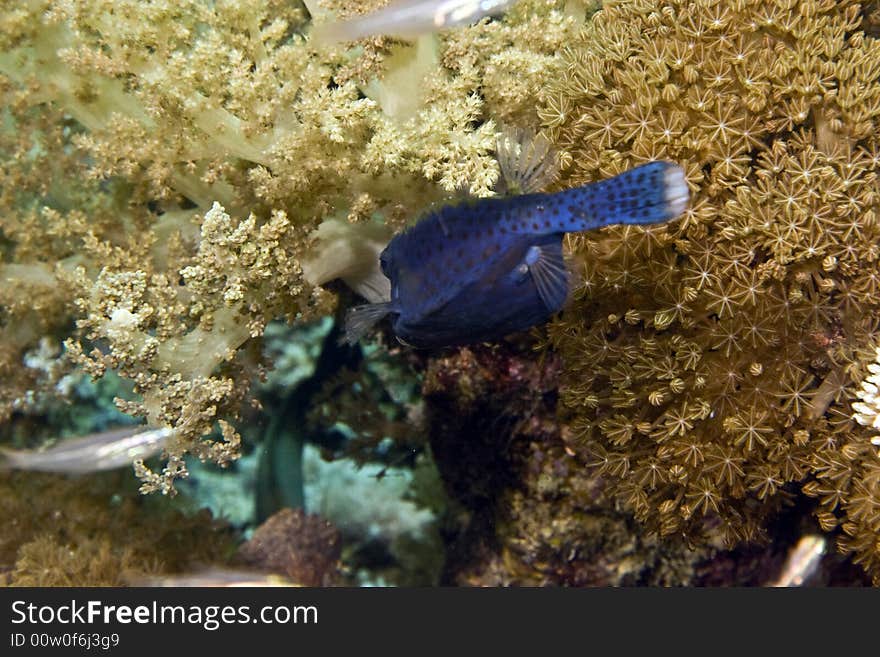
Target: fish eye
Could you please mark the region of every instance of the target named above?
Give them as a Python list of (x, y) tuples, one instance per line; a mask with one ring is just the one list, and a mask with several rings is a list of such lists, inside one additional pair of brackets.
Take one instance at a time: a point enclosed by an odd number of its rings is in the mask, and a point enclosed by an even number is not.
[(388, 254), (387, 250), (383, 250), (379, 258), (381, 270), (386, 277), (390, 278), (389, 270), (390, 260), (390, 254)]

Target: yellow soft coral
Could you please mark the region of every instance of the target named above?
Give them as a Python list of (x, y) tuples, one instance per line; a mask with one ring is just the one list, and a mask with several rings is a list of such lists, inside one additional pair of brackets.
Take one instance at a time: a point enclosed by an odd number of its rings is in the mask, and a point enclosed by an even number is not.
[[(292, 321), (330, 311), (333, 298), (303, 278), (324, 243), (310, 239), (323, 222), (381, 220), (388, 230), (399, 229), (433, 203), (461, 189), (489, 196), (500, 172), (494, 157), (496, 122), (505, 103), (527, 106), (556, 47), (577, 29), (563, 2), (524, 1), (507, 19), (470, 27), (472, 48), (498, 55), (515, 42), (517, 61), (457, 61), (452, 51), (469, 47), (457, 35), (429, 36), (413, 45), (379, 39), (365, 45), (318, 46), (308, 39), (315, 2), (303, 4), (284, 0), (169, 1), (7, 0), (0, 11), (0, 92), (6, 109), (0, 117), (2, 243), (0, 309), (0, 421), (27, 407), (36, 393), (52, 393), (64, 367), (37, 371), (20, 365), (45, 337), (66, 345), (66, 361), (98, 377), (111, 368), (134, 382), (138, 399), (119, 406), (177, 431), (162, 475), (139, 469), (147, 489), (171, 492), (173, 478), (186, 475), (182, 456), (188, 452), (224, 463), (235, 456), (239, 438), (224, 419), (234, 419), (261, 364), (256, 342), (267, 322), (280, 316)], [(531, 37), (541, 17), (550, 21), (538, 42)], [(219, 429), (224, 437), (216, 443), (203, 438)]]

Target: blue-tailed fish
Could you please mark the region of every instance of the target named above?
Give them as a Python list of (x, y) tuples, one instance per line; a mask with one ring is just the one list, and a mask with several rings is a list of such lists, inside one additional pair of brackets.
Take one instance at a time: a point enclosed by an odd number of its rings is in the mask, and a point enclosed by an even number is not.
[(390, 314), (394, 333), (402, 341), (415, 347), (440, 347), (492, 340), (543, 323), (564, 306), (569, 289), (569, 273), (563, 259), (562, 239), (565, 233), (592, 230), (615, 224), (653, 224), (673, 220), (685, 210), (690, 196), (683, 168), (671, 162), (656, 161), (634, 168), (610, 179), (555, 193), (537, 193), (493, 198), (446, 206), (429, 213), (411, 228), (393, 238), (380, 255), (381, 270), (390, 282), (391, 293), (389, 301), (354, 307), (346, 319), (346, 341), (355, 342), (376, 322)]
[(72, 474), (85, 474), (131, 465), (134, 461), (148, 458), (160, 452), (174, 432), (168, 428), (153, 429), (142, 426), (131, 426), (60, 441), (50, 448), (42, 450), (22, 450), (0, 449), (0, 470), (14, 469)]
[(311, 37), (317, 41), (330, 42), (355, 40), (361, 38), (381, 35), (405, 38), (410, 38), (442, 29), (473, 23), (485, 17), (497, 15), (505, 11), (516, 0), (398, 0), (381, 9), (365, 15), (346, 20), (317, 25)]

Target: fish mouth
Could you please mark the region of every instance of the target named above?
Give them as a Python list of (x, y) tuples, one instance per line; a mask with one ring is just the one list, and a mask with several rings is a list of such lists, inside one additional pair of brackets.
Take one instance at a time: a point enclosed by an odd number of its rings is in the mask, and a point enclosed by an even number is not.
[(665, 192), (664, 198), (668, 212), (671, 217), (676, 217), (683, 213), (687, 207), (690, 198), (690, 194), (684, 170), (680, 166), (676, 165), (669, 168), (664, 174)]

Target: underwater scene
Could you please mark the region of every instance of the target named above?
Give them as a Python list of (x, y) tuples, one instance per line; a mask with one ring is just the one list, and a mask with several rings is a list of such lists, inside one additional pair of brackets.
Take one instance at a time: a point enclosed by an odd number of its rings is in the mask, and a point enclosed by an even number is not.
[(7, 586), (814, 586), (880, 586), (880, 2), (841, 0), (0, 0), (0, 584)]

